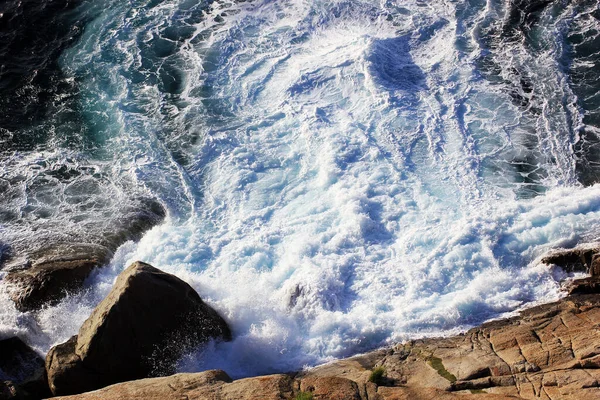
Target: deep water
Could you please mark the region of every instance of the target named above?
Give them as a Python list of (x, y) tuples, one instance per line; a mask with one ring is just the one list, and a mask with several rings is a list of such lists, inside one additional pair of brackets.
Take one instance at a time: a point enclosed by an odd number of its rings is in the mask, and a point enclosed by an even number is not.
[(295, 0), (283, 1), (102, 0), (11, 1), (0, 3), (0, 259), (8, 265), (26, 250), (55, 242), (95, 242), (154, 200), (167, 210), (167, 219), (137, 242), (123, 244), (109, 265), (89, 278), (84, 292), (38, 312), (22, 314), (15, 310), (0, 281), (0, 336), (20, 335), (41, 352), (73, 335), (97, 303), (107, 294), (116, 275), (134, 260), (142, 260), (186, 280), (230, 322), (235, 339), (230, 343), (213, 344), (182, 360), (182, 371), (222, 368), (235, 377), (302, 368), (413, 337), (453, 333), (532, 304), (557, 299), (563, 272), (538, 263), (538, 258), (549, 249), (597, 240), (600, 228), (600, 16), (598, 1), (525, 1), (478, 0), (426, 1)]

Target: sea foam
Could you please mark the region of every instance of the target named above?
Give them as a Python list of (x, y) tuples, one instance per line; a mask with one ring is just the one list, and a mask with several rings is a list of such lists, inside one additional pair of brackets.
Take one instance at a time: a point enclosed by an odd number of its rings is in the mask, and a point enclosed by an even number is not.
[[(158, 4), (112, 2), (86, 30), (78, 44), (62, 55), (64, 70), (82, 78), (81, 103), (86, 110), (101, 111), (107, 148), (116, 155), (115, 172), (158, 197), (170, 212), (166, 222), (149, 231), (139, 242), (122, 245), (109, 266), (92, 274), (85, 291), (33, 316), (17, 314), (3, 294), (2, 330), (17, 329), (42, 351), (74, 334), (94, 306), (107, 294), (115, 277), (132, 261), (142, 260), (186, 280), (229, 321), (235, 340), (213, 344), (182, 360), (181, 371), (223, 368), (234, 377), (293, 370), (412, 338), (458, 332), (483, 321), (512, 313), (524, 306), (558, 299), (563, 272), (537, 262), (545, 251), (595, 239), (600, 221), (600, 186), (584, 187), (577, 182), (575, 144), (578, 121), (576, 101), (552, 50), (538, 52), (528, 72), (544, 83), (540, 91), (549, 95), (530, 107), (518, 104), (505, 88), (514, 83), (508, 73), (504, 87), (481, 71), (478, 61), (486, 45), (479, 40), (482, 29), (497, 20), (498, 9), (477, 1), (453, 3), (330, 1), (296, 1), (201, 6), (169, 0)], [(513, 62), (500, 48), (495, 55)], [(534, 57), (521, 48), (524, 61)]]

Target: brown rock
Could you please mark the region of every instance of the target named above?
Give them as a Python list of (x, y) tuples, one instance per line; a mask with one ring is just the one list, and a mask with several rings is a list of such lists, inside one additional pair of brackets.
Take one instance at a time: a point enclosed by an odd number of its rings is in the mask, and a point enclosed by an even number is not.
[(81, 393), (111, 384), (110, 376), (106, 376), (86, 367), (80, 358), (75, 354), (75, 347), (77, 343), (77, 336), (74, 336), (66, 342), (51, 348), (46, 357), (46, 369), (49, 388), (54, 395), (58, 394), (73, 393)]
[(595, 271), (600, 272), (600, 265), (599, 261), (600, 251), (600, 245), (596, 243), (593, 244), (581, 245), (571, 249), (556, 249), (550, 252), (541, 259), (541, 262), (548, 265), (556, 265), (568, 272), (586, 272), (593, 275)]
[[(421, 387), (435, 388), (439, 383), (426, 368), (428, 357), (436, 357), (441, 361), (435, 365), (435, 372), (442, 378), (454, 376), (458, 379), (445, 391), (456, 392), (468, 390), (483, 391), (504, 396), (517, 396), (523, 398), (562, 398), (566, 396), (582, 396), (579, 398), (600, 398), (600, 390), (597, 386), (600, 379), (596, 365), (600, 360), (600, 312), (600, 295), (583, 295), (570, 297), (555, 303), (535, 307), (525, 311), (518, 317), (491, 322), (454, 337), (418, 340), (395, 348), (395, 354), (386, 356), (383, 365), (392, 379), (413, 389)], [(554, 392), (554, 396), (545, 397), (547, 392)]]
[(5, 278), (5, 282), (9, 284), (9, 293), (18, 310), (22, 312), (34, 310), (46, 304), (55, 304), (67, 295), (80, 289), (83, 283), (93, 269), (106, 263), (113, 254), (104, 246), (77, 245), (79, 246), (59, 246), (47, 251), (43, 255), (39, 254), (36, 262), (30, 268), (9, 272)]
[(575, 280), (571, 282), (566, 286), (566, 290), (571, 294), (587, 294), (600, 293), (600, 276), (591, 276), (591, 277), (580, 279)]
[[(299, 392), (293, 392), (294, 383), (292, 378), (286, 375), (274, 375), (242, 379), (232, 382), (223, 371), (215, 370), (192, 374), (178, 374), (167, 377), (145, 379), (117, 384), (92, 392), (69, 396), (54, 398), (58, 400), (187, 400), (252, 400), (256, 399), (267, 400), (295, 399)], [(358, 385), (354, 382), (343, 378), (329, 377), (307, 378), (298, 383), (303, 392), (312, 394), (314, 400), (421, 400), (440, 399), (457, 400), (470, 397), (471, 392), (462, 392), (454, 393), (427, 387), (381, 387), (369, 391), (369, 397), (358, 395)], [(492, 400), (513, 399), (520, 397), (497, 394), (477, 393), (473, 395), (477, 399), (488, 399)]]
[(336, 400), (361, 400), (358, 384), (351, 380), (339, 377), (313, 377), (309, 376), (301, 380), (300, 386), (300, 390), (304, 392), (310, 392), (315, 400), (321, 399)]
[[(175, 276), (165, 273), (147, 264), (136, 262), (119, 275), (111, 292), (96, 308), (80, 329), (79, 335), (51, 350), (46, 359), (46, 369), (51, 390), (55, 394), (71, 394), (99, 388), (112, 383), (172, 373), (175, 364), (183, 353), (200, 344), (212, 339), (230, 340), (231, 334), (225, 321), (211, 308), (203, 302), (193, 288)], [(76, 376), (77, 383), (73, 384)]]
[(362, 355), (356, 356), (341, 360), (336, 361), (321, 365), (311, 369), (307, 372), (300, 372), (296, 377), (301, 379), (306, 376), (317, 377), (327, 377), (336, 376), (346, 378), (361, 383), (365, 383), (368, 381), (371, 371), (375, 366), (378, 361), (385, 357), (387, 350), (378, 350)]
[[(39, 237), (26, 248), (22, 243), (14, 249), (7, 248), (0, 252), (0, 267), (9, 270), (4, 281), (9, 284), (9, 293), (18, 310), (23, 312), (35, 310), (45, 305), (55, 304), (69, 294), (80, 290), (85, 280), (94, 268), (105, 265), (119, 246), (129, 240), (139, 240), (144, 232), (161, 222), (166, 214), (165, 209), (156, 200), (140, 198), (134, 200), (134, 204), (120, 210), (120, 217), (94, 234), (76, 236), (82, 243), (73, 243), (69, 241), (74, 235), (60, 232), (49, 233), (51, 237)], [(17, 257), (6, 256), (17, 252)], [(79, 227), (86, 233), (85, 227)]]
[(276, 400), (293, 398), (293, 379), (289, 376), (280, 374), (242, 379), (232, 382), (228, 375), (223, 371), (217, 370), (212, 370), (199, 373), (189, 374), (178, 374), (166, 377), (145, 379), (117, 384), (92, 392), (77, 395), (55, 398), (59, 400), (94, 400), (98, 399), (107, 400), (125, 399), (130, 400), (144, 400), (148, 399), (175, 400), (185, 399), (190, 400), (220, 400), (247, 399)]
[[(294, 380), (288, 375), (280, 374), (255, 377), (237, 380), (232, 382), (225, 372), (218, 370), (192, 374), (178, 374), (166, 377), (145, 379), (117, 384), (92, 392), (77, 395), (55, 398), (59, 400), (94, 400), (98, 399), (107, 400), (126, 399), (130, 400), (163, 399), (211, 400), (256, 399), (267, 400), (294, 399)], [(362, 399), (357, 394), (357, 383), (343, 378), (327, 377), (329, 378), (311, 378), (303, 389), (312, 392), (314, 399), (341, 400)]]
[(292, 398), (293, 388), (293, 380), (290, 376), (282, 374), (275, 374), (277, 375), (261, 376), (237, 380), (231, 383), (221, 386), (219, 399), (251, 399), (276, 400)]
[(178, 374), (166, 377), (144, 379), (112, 385), (102, 389), (87, 393), (55, 398), (57, 400), (152, 400), (178, 400), (185, 399), (189, 400), (198, 399), (206, 400), (217, 399), (223, 385), (231, 380), (225, 372), (220, 370), (210, 370), (205, 372), (190, 374)]
[(518, 399), (518, 397), (483, 393), (478, 393), (468, 396), (470, 393), (453, 393), (444, 391), (439, 389), (429, 388), (390, 387), (380, 387), (378, 391), (376, 400), (429, 400), (433, 399), (438, 400), (459, 400), (472, 397), (476, 399), (488, 400)]

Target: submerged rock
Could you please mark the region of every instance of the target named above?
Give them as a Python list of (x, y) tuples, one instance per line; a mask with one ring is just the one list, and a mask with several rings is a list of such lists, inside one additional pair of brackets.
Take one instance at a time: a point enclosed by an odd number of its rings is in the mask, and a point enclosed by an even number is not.
[(126, 208), (121, 211), (122, 218), (114, 223), (108, 231), (82, 238), (83, 243), (74, 243), (59, 241), (47, 244), (45, 239), (38, 249), (17, 249), (22, 255), (8, 264), (9, 271), (4, 280), (8, 285), (10, 296), (19, 311), (24, 312), (36, 310), (45, 305), (52, 305), (64, 298), (67, 294), (79, 291), (93, 269), (107, 264), (114, 252), (120, 245), (129, 240), (139, 240), (144, 232), (162, 221), (166, 214), (161, 204), (150, 199), (140, 199), (138, 206)]
[(34, 310), (44, 305), (56, 303), (69, 293), (77, 291), (93, 269), (102, 265), (108, 261), (112, 253), (105, 246), (79, 245), (73, 246), (58, 246), (38, 255), (37, 261), (29, 268), (10, 272), (6, 275), (5, 280), (9, 285), (9, 293), (18, 310), (22, 312)]
[(68, 341), (51, 349), (46, 358), (46, 369), (51, 390), (55, 395), (70, 394), (96, 389), (113, 383), (173, 373), (175, 364), (185, 352), (200, 344), (213, 339), (231, 340), (231, 334), (226, 322), (210, 307), (204, 303), (194, 289), (180, 279), (141, 262), (135, 262), (119, 275), (112, 290), (80, 328), (79, 334)]
[(44, 367), (44, 360), (32, 349), (20, 339), (16, 337), (0, 340), (0, 376), (5, 380), (10, 380), (16, 382), (21, 382), (27, 379), (36, 373), (41, 367), (42, 371)]
[(17, 399), (18, 397), (17, 389), (11, 381), (0, 381), (0, 400), (8, 400)]

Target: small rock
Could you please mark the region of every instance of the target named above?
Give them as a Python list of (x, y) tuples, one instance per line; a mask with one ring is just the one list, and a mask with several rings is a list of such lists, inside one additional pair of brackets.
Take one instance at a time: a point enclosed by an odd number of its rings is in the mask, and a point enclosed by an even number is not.
[(596, 276), (588, 277), (589, 278), (578, 279), (571, 282), (566, 286), (566, 289), (570, 295), (583, 294), (591, 294), (600, 293), (600, 277)]
[(145, 198), (138, 198), (135, 203), (118, 211), (122, 214), (114, 224), (111, 230), (103, 235), (99, 243), (108, 248), (114, 251), (122, 244), (130, 240), (136, 241), (140, 239), (146, 231), (162, 222), (166, 216), (166, 210), (159, 202), (153, 199)]
[(540, 260), (541, 262), (548, 265), (556, 265), (568, 272), (586, 272), (592, 274), (597, 268), (600, 273), (600, 265), (599, 261), (600, 251), (598, 244), (593, 244), (589, 245), (583, 245), (570, 249), (557, 249), (550, 252)]
[(15, 387), (13, 382), (9, 381), (0, 381), (0, 400), (10, 400), (17, 399), (18, 395), (16, 387)]

